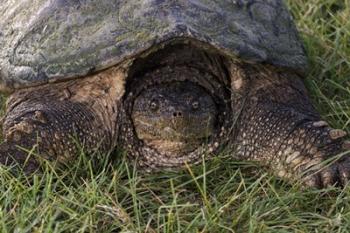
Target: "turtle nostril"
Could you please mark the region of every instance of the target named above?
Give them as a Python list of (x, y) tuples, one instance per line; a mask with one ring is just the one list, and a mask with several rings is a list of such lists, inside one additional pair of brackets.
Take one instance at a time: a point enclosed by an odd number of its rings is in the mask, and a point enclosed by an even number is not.
[(174, 112), (173, 115), (173, 117), (182, 117), (182, 112)]

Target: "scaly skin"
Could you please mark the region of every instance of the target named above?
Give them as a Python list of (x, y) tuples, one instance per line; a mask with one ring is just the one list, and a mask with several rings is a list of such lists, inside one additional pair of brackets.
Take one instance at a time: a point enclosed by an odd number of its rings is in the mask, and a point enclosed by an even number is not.
[[(4, 164), (19, 163), (30, 173), (39, 167), (38, 159), (33, 157), (26, 159), (27, 153), (18, 148), (17, 145), (31, 149), (34, 145), (42, 155), (52, 160), (66, 160), (73, 159), (78, 149), (75, 145), (69, 142), (69, 136), (75, 137), (84, 147), (85, 151), (92, 153), (97, 149), (102, 153), (108, 153), (117, 145), (126, 149), (132, 159), (137, 159), (140, 166), (149, 169), (159, 169), (179, 167), (187, 163), (199, 163), (203, 156), (210, 156), (221, 148), (228, 146), (234, 149), (233, 156), (240, 159), (254, 160), (271, 167), (271, 171), (277, 175), (291, 180), (302, 179), (307, 186), (322, 187), (335, 184), (344, 186), (350, 177), (350, 158), (346, 155), (328, 166), (323, 167), (322, 163), (340, 153), (350, 149), (349, 142), (344, 141), (345, 133), (340, 130), (331, 129), (320, 117), (313, 107), (300, 77), (294, 72), (265, 65), (253, 65), (224, 58), (216, 53), (183, 46), (174, 47), (136, 61), (126, 74), (121, 68), (114, 68), (84, 79), (40, 86), (18, 91), (11, 97), (4, 123), (4, 135), (5, 141), (0, 147), (0, 162)], [(137, 114), (132, 115), (135, 100), (150, 101), (147, 90), (151, 90), (154, 95), (167, 93), (171, 96), (181, 96), (176, 87), (163, 85), (182, 82), (181, 85), (194, 89), (189, 85), (190, 81), (204, 88), (215, 103), (218, 114), (211, 107), (204, 109), (203, 115), (216, 116), (217, 122), (211, 126), (213, 134), (208, 140), (208, 144), (195, 148), (190, 145), (182, 145), (184, 149), (191, 147), (191, 151), (167, 147), (175, 150), (170, 155), (158, 146), (153, 147), (140, 139), (145, 133), (140, 124), (135, 123), (143, 109), (142, 105), (135, 105)], [(188, 120), (177, 125), (178, 132), (195, 131)], [(167, 111), (157, 115), (159, 121), (167, 122)], [(160, 140), (159, 135), (147, 134), (147, 140)], [(165, 129), (153, 123), (153, 131)], [(171, 100), (161, 107), (169, 110)], [(143, 124), (148, 122), (146, 113), (142, 118)], [(143, 110), (147, 113), (149, 106), (145, 105)], [(198, 122), (199, 127), (204, 127), (203, 122)], [(182, 97), (178, 98), (179, 103), (183, 104)], [(139, 139), (136, 132), (142, 133)], [(128, 84), (125, 79), (129, 74)], [(146, 74), (142, 68), (147, 67)], [(193, 118), (197, 115), (188, 115)]]
[[(257, 66), (253, 67), (248, 65), (235, 69), (236, 84), (240, 79), (244, 79), (238, 89), (233, 83), (233, 90), (238, 92), (245, 87), (245, 106), (238, 121), (236, 142), (236, 153), (239, 158), (258, 161), (271, 167), (271, 171), (281, 177), (291, 180), (303, 179), (306, 185), (320, 188), (335, 184), (342, 186), (346, 184), (350, 175), (350, 156), (345, 156), (327, 166), (321, 164), (333, 157), (349, 149), (349, 143), (343, 140), (346, 135), (344, 131), (330, 128), (320, 117), (312, 105), (300, 77), (288, 71), (280, 71), (271, 67)], [(244, 77), (238, 74), (245, 73)], [(236, 71), (242, 69), (240, 73)]]
[[(80, 148), (90, 154), (96, 152), (107, 153), (114, 149), (116, 141), (117, 129), (117, 111), (123, 91), (124, 74), (122, 69), (113, 68), (101, 74), (93, 75), (82, 80), (76, 80), (21, 90), (13, 94), (8, 102), (7, 112), (4, 120), (3, 129), (4, 142), (0, 146), (0, 163), (5, 165), (20, 164), (26, 173), (31, 173), (40, 168), (40, 159), (36, 156), (41, 155), (52, 161), (67, 162), (75, 158)], [(28, 158), (28, 152), (33, 149), (33, 153)]]
[[(19, 163), (24, 164), (27, 172), (34, 171), (38, 166), (38, 160), (35, 159), (35, 155), (40, 154), (45, 155), (47, 159), (69, 160), (74, 154), (78, 154), (79, 146), (85, 147), (88, 153), (92, 153), (94, 148), (101, 143), (100, 150), (105, 151), (110, 143), (111, 134), (103, 127), (103, 124), (93, 111), (83, 104), (66, 101), (60, 101), (56, 98), (45, 98), (45, 100), (31, 98), (18, 104), (6, 117), (4, 124), (5, 138), (5, 142), (1, 147), (1, 152), (5, 151), (15, 158)], [(27, 158), (28, 154), (25, 149), (31, 150), (35, 144), (35, 153), (31, 158)], [(7, 157), (11, 160), (1, 162), (6, 164), (11, 162), (12, 157)], [(83, 145), (77, 145), (80, 141)], [(7, 158), (1, 157), (2, 160)]]
[[(119, 121), (121, 128), (119, 136), (119, 144), (127, 153), (131, 160), (137, 160), (137, 164), (148, 171), (182, 167), (186, 164), (193, 164), (200, 163), (203, 157), (208, 159), (229, 143), (232, 126), (233, 122), (230, 91), (227, 87), (230, 82), (227, 73), (223, 70), (222, 57), (215, 53), (187, 45), (180, 44), (166, 47), (146, 57), (142, 56), (133, 63), (126, 87), (126, 94), (124, 98)], [(164, 100), (160, 112), (151, 112), (150, 103), (157, 96), (163, 96)], [(188, 119), (183, 120), (168, 116), (174, 107), (182, 110)], [(198, 99), (201, 107), (195, 112), (189, 105), (191, 98)], [(215, 122), (207, 121), (208, 117), (215, 118)], [(210, 136), (204, 139), (202, 134)], [(179, 140), (178, 135), (184, 139)], [(157, 123), (153, 122), (156, 117)], [(173, 124), (174, 120), (179, 123)], [(169, 127), (164, 127), (167, 123)]]
[(216, 121), (218, 112), (216, 108), (215, 103), (210, 95), (204, 89), (190, 82), (171, 82), (161, 85), (156, 85), (144, 91), (135, 99), (131, 116), (136, 131), (137, 137), (148, 145), (164, 153), (170, 154), (189, 153), (193, 151), (203, 143), (207, 142), (209, 137), (215, 135)]

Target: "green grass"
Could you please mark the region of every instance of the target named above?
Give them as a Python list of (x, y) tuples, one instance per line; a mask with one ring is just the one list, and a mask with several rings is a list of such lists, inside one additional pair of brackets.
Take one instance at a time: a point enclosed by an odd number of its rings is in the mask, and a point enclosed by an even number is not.
[[(350, 186), (342, 190), (331, 188), (324, 190), (302, 189), (300, 184), (290, 185), (280, 181), (261, 168), (250, 163), (238, 162), (224, 156), (191, 168), (178, 172), (164, 172), (156, 174), (143, 174), (133, 170), (132, 164), (127, 165), (122, 154), (113, 154), (119, 159), (111, 164), (109, 158), (101, 156), (89, 161), (82, 152), (78, 160), (69, 166), (54, 170), (48, 163), (43, 174), (30, 177), (19, 175), (13, 176), (7, 169), (0, 169), (0, 232), (173, 232), (350, 232)], [(350, 1), (324, 0), (288, 0), (310, 57), (310, 74), (306, 82), (314, 103), (325, 119), (334, 127), (345, 129), (350, 132)]]

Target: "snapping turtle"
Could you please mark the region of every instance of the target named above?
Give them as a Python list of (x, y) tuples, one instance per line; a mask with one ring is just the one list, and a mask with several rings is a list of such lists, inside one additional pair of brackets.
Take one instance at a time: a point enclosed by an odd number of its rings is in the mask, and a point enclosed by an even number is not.
[(276, 175), (289, 179), (302, 178), (306, 185), (321, 187), (334, 184), (344, 185), (350, 177), (350, 158), (344, 156), (332, 164), (322, 168), (323, 162), (350, 148), (349, 142), (344, 141), (345, 132), (331, 128), (322, 120), (312, 105), (302, 81), (307, 69), (307, 60), (304, 49), (287, 8), (281, 0), (167, 0), (73, 1), (61, 0), (11, 1), (5, 0), (0, 7), (2, 18), (0, 25), (0, 68), (1, 90), (11, 92), (3, 125), (4, 142), (0, 147), (0, 163), (7, 165), (18, 162), (27, 172), (33, 172), (41, 166), (39, 156), (28, 156), (28, 150), (34, 147), (39, 154), (51, 160), (66, 161), (73, 160), (78, 150), (78, 141), (88, 153), (110, 153), (115, 147), (123, 148), (139, 166), (148, 170), (180, 167), (187, 163), (195, 163), (213, 156), (223, 149), (228, 149), (235, 158), (258, 161), (270, 167)]

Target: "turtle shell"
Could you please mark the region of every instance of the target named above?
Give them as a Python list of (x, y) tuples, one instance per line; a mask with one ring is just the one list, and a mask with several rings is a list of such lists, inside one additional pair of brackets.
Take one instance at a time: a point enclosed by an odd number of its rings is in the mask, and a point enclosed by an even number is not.
[(2, 88), (14, 89), (83, 76), (89, 73), (98, 71), (136, 57), (145, 51), (172, 40), (191, 39), (206, 43), (217, 49), (224, 54), (251, 62), (262, 62), (293, 69), (299, 72), (305, 72), (307, 65), (307, 58), (291, 16), (282, 0), (98, 0), (4, 0), (0, 7), (1, 20), (0, 25), (0, 83)]

